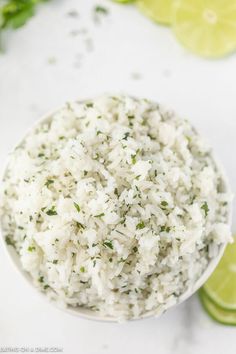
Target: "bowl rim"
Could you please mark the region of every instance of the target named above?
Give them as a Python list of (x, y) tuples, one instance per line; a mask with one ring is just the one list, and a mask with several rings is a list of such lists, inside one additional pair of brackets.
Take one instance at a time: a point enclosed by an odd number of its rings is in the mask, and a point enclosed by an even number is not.
[[(12, 265), (22, 277), (34, 290), (39, 296), (55, 307), (74, 316), (85, 319), (99, 322), (116, 323), (122, 322), (125, 320), (115, 317), (105, 316), (88, 309), (81, 307), (74, 307), (70, 305), (63, 305), (59, 302), (49, 299), (46, 294), (41, 291), (34, 285), (30, 274), (23, 269), (20, 260), (19, 256), (14, 248), (6, 244), (3, 234), (1, 224), (1, 217), (0, 219), (0, 238), (3, 246), (4, 252)], [(155, 317), (158, 317), (166, 311), (182, 303), (190, 297), (205, 283), (217, 266), (223, 255), (228, 242), (220, 244), (217, 256), (210, 260), (205, 270), (195, 283), (182, 294), (177, 299), (176, 303), (169, 305), (159, 313), (155, 310), (148, 311), (136, 318), (131, 318), (125, 321), (138, 321), (143, 319), (147, 319)], [(53, 116), (66, 107), (67, 102), (58, 108), (47, 112), (39, 118), (27, 129), (25, 134), (20, 140), (11, 150), (7, 155), (5, 163), (3, 163), (0, 172), (0, 183), (2, 183), (10, 158), (15, 149), (41, 124), (49, 122), (53, 117)], [(223, 166), (219, 159), (215, 155), (212, 149), (210, 153), (215, 165), (221, 176), (222, 180), (222, 185), (225, 192), (233, 195), (227, 175)], [(228, 206), (227, 223), (231, 228), (232, 224), (233, 202), (233, 197)], [(82, 103), (90, 99), (86, 98), (85, 99), (69, 101), (69, 103), (73, 103), (77, 102)], [(198, 132), (190, 121), (191, 126)]]

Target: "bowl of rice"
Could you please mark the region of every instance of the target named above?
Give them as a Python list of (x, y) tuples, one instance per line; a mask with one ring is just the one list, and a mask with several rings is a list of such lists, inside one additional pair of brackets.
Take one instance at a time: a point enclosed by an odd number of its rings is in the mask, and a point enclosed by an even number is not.
[(0, 212), (2, 237), (8, 253), (18, 269), (30, 283), (49, 299), (73, 314), (94, 320), (117, 321), (136, 319), (160, 315), (173, 306), (188, 298), (205, 282), (217, 265), (227, 243), (231, 241), (230, 227), (232, 196), (225, 174), (208, 146), (190, 123), (152, 101), (125, 96), (113, 96), (105, 95), (94, 99), (68, 103), (57, 111), (42, 118), (30, 131), (10, 155), (1, 185), (1, 197)]

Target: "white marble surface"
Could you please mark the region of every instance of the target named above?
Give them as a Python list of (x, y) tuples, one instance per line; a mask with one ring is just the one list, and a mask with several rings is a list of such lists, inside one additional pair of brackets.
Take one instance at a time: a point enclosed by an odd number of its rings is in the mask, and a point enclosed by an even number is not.
[[(236, 86), (236, 55), (223, 60), (207, 61), (196, 57), (187, 52), (177, 43), (169, 29), (154, 25), (142, 16), (131, 6), (120, 6), (105, 0), (55, 0), (37, 10), (37, 15), (26, 27), (14, 33), (7, 33), (5, 37), (7, 44), (6, 53), (0, 55), (0, 161), (2, 167), (7, 153), (35, 120), (42, 114), (60, 105), (68, 99), (81, 98), (105, 92), (124, 92), (161, 101), (190, 119), (211, 142), (225, 166), (234, 191), (236, 176), (235, 153), (236, 149), (236, 102), (235, 98)], [(56, 346), (64, 348), (64, 353), (73, 354), (131, 353), (188, 354), (236, 354), (236, 329), (217, 325), (206, 316), (200, 305), (196, 296), (180, 306), (170, 311), (161, 318), (129, 323), (122, 325), (95, 323), (73, 317), (56, 309), (38, 296), (17, 274), (0, 248), (0, 348), (4, 346)], [(109, 8), (109, 15), (102, 17), (100, 24), (95, 24), (92, 18), (92, 9), (95, 4), (102, 4)], [(79, 17), (68, 16), (70, 10), (78, 10)]]

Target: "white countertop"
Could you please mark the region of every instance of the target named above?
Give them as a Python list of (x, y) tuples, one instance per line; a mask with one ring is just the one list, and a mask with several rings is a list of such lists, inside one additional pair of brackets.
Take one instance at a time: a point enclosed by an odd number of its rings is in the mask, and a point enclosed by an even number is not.
[[(145, 18), (132, 6), (123, 6), (112, 3), (108, 0), (55, 0), (40, 7), (35, 18), (23, 28), (14, 33), (10, 32), (5, 35), (6, 47), (5, 54), (0, 54), (0, 160), (1, 168), (8, 152), (21, 137), (32, 123), (44, 113), (59, 106), (66, 100), (91, 96), (106, 92), (118, 93), (122, 92), (154, 99), (174, 109), (182, 115), (188, 117), (208, 139), (224, 164), (234, 191), (236, 178), (236, 98), (236, 54), (226, 59), (209, 61), (193, 56), (180, 46), (168, 28), (157, 26)], [(196, 296), (178, 307), (171, 310), (161, 318), (122, 324), (122, 325), (95, 323), (70, 316), (53, 307), (36, 294), (14, 270), (4, 252), (0, 248), (0, 347), (63, 347), (64, 353), (73, 354), (131, 353), (170, 354), (236, 354), (236, 329), (215, 324), (205, 314), (200, 305)], [(93, 21), (92, 8), (99, 3), (109, 9), (109, 16), (101, 16), (100, 24)], [(78, 10), (79, 16), (67, 15), (72, 10)]]

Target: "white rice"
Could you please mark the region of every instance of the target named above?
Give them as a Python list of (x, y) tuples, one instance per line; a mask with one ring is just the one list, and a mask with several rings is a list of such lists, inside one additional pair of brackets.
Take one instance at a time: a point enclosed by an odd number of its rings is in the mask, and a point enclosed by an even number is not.
[(227, 221), (228, 207), (231, 196), (224, 193), (221, 175), (214, 162), (209, 148), (188, 122), (165, 110), (155, 103), (126, 97), (109, 97), (105, 96), (85, 103), (77, 102), (68, 104), (29, 134), (11, 156), (2, 187), (1, 224), (7, 243), (15, 247), (19, 255), (23, 269), (29, 272), (35, 285), (50, 297), (72, 306), (80, 306), (97, 311), (101, 314), (119, 318), (136, 318), (152, 309), (158, 314), (178, 301), (179, 296), (192, 287), (207, 267), (210, 260), (218, 254), (219, 247), (230, 240), (230, 231)]

